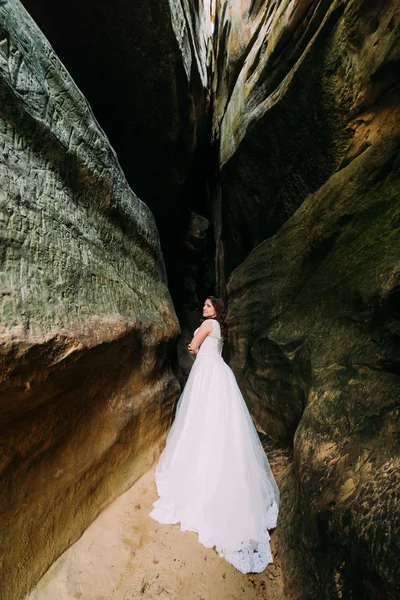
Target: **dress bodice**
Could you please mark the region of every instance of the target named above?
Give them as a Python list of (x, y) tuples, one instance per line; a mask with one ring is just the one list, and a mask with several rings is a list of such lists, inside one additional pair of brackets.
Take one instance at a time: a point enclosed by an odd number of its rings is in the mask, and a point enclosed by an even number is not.
[[(221, 334), (220, 326), (217, 320), (213, 319), (209, 319), (212, 324), (212, 331), (205, 339), (202, 343), (197, 354), (197, 357), (207, 355), (216, 355), (221, 356), (222, 352), (223, 344), (223, 340)], [(198, 330), (196, 328), (195, 334)]]

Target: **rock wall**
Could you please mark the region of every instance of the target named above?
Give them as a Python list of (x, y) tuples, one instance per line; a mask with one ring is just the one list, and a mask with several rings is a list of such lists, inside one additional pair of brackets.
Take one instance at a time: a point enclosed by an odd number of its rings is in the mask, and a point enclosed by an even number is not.
[[(88, 98), (117, 152), (129, 183), (154, 212), (168, 268), (170, 290), (181, 300), (183, 327), (191, 329), (198, 295), (213, 287), (210, 237), (206, 216), (213, 223), (217, 287), (228, 294), (231, 362), (259, 429), (280, 443), (293, 447), (294, 461), (283, 486), (280, 527), (287, 593), (291, 600), (394, 599), (399, 596), (400, 578), (398, 552), (400, 487), (398, 468), (400, 360), (399, 265), (400, 166), (399, 5), (393, 0), (244, 0), (215, 3), (215, 52), (210, 55), (208, 18), (197, 0), (105, 4), (73, 1), (54, 8), (48, 0), (24, 1)], [(98, 512), (141, 474), (160, 450), (179, 388), (171, 355), (179, 329), (169, 295), (156, 228), (150, 211), (131, 191), (108, 141), (64, 67), (17, 0), (0, 3), (1, 225), (2, 294), (1, 475), (2, 555), (2, 592), (6, 600), (21, 598), (59, 553), (76, 539)], [(210, 82), (208, 62), (213, 61), (215, 72)]]
[(56, 11), (52, 0), (23, 0), (23, 3), (46, 36), (83, 93), (87, 97), (98, 120), (109, 138), (131, 187), (153, 212), (159, 232), (167, 269), (175, 261), (174, 242), (181, 233), (185, 207), (204, 197), (205, 188), (204, 165), (209, 123), (207, 83), (207, 68), (210, 43), (207, 33), (206, 13), (200, 12), (196, 0), (161, 0), (157, 2), (117, 0), (111, 4), (104, 0), (72, 0), (59, 4)]
[[(220, 121), (220, 160), (223, 203), (221, 220), (225, 277), (241, 263), (255, 246), (275, 233), (309, 194), (314, 192), (334, 173), (372, 143), (378, 134), (379, 122), (392, 88), (398, 79), (398, 40), (396, 3), (391, 0), (373, 2), (360, 0), (320, 2), (307, 0), (256, 3), (245, 1), (241, 2), (243, 29), (235, 37), (224, 20), (220, 25), (220, 45), (224, 50), (227, 67), (222, 72), (227, 74), (220, 83), (216, 95), (220, 107), (216, 114)], [(227, 77), (233, 78), (232, 70), (236, 76), (230, 83), (228, 97), (223, 92)], [(225, 18), (230, 23), (231, 14), (226, 9)], [(225, 40), (225, 30), (230, 33)]]
[(396, 545), (400, 532), (400, 482), (398, 466), (400, 358), (399, 265), (400, 166), (399, 140), (394, 137), (372, 147), (335, 175), (303, 204), (275, 236), (259, 245), (233, 273), (229, 282), (231, 361), (259, 428), (275, 439), (294, 446), (293, 473), (283, 490), (280, 527), (283, 544), (281, 551), (288, 596), (295, 599), (378, 598), (397, 598), (400, 584), (399, 555)]
[(191, 318), (185, 311), (190, 300), (182, 283), (186, 278), (185, 269), (181, 270), (181, 248), (191, 231), (187, 229), (190, 220), (190, 209), (207, 216), (207, 189), (210, 119), (209, 66), (211, 51), (210, 12), (205, 3), (194, 0), (137, 0), (130, 2), (118, 0), (111, 5), (104, 0), (73, 0), (62, 3), (54, 10), (53, 0), (22, 0), (25, 6), (48, 38), (55, 51), (89, 101), (100, 124), (109, 138), (131, 187), (153, 212), (159, 234), (172, 300), (184, 323)]
[(239, 35), (233, 26), (220, 29), (219, 48), (225, 48), (226, 79), (218, 84), (230, 92), (222, 99), (220, 142), (221, 194), (219, 258), (221, 272), (228, 282), (231, 363), (259, 428), (281, 443), (293, 445), (294, 463), (282, 491), (281, 550), (288, 597), (300, 600), (352, 598), (393, 599), (400, 595), (400, 564), (397, 543), (400, 533), (399, 424), (400, 354), (399, 271), (400, 159), (400, 43), (400, 6), (393, 1), (240, 2), (245, 27)]
[(21, 599), (59, 554), (77, 538), (108, 502), (125, 490), (148, 468), (160, 450), (179, 388), (172, 357), (179, 327), (168, 291), (156, 226), (151, 212), (130, 189), (115, 154), (86, 101), (36, 25), (17, 0), (9, 0), (0, 5), (0, 124), (1, 134), (0, 173), (1, 298), (0, 311), (1, 360), (0, 409), (0, 510), (1, 600)]

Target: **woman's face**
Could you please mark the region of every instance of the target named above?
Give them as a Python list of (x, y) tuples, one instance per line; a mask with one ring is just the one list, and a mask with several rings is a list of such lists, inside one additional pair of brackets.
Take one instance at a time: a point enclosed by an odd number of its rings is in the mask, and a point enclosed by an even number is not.
[(206, 299), (206, 300), (203, 307), (203, 316), (209, 318), (215, 317), (216, 315), (216, 313), (215, 308), (214, 308), (210, 299)]

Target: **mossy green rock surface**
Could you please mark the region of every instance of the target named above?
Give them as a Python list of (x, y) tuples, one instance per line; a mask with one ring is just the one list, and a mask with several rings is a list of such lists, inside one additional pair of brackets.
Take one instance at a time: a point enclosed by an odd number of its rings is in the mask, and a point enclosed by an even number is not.
[[(399, 38), (398, 30), (399, 8), (392, 2), (368, 2), (360, 0), (339, 0), (317, 3), (305, 0), (296, 2), (240, 2), (244, 23), (241, 36), (230, 34), (228, 25), (221, 31), (220, 52), (227, 52), (226, 67), (218, 78), (219, 88), (224, 91), (224, 81), (230, 78), (229, 93), (216, 98), (217, 106), (221, 105), (220, 150), (221, 184), (220, 246), (219, 255), (224, 257), (220, 271), (227, 277), (258, 244), (275, 233), (294, 212), (308, 195), (314, 192), (335, 172), (372, 144), (391, 124), (384, 122), (392, 106), (398, 102), (392, 95), (398, 82)], [(227, 7), (225, 14), (228, 22), (230, 13)]]
[(184, 206), (188, 204), (188, 195), (197, 194), (198, 182), (188, 181), (196, 168), (194, 161), (206, 142), (207, 112), (207, 75), (206, 68), (210, 43), (205, 24), (206, 15), (193, 1), (171, 0), (114, 0), (112, 4), (106, 0), (71, 0), (59, 3), (56, 11), (52, 0), (24, 0), (22, 2), (48, 39), (80, 89), (88, 99), (98, 120), (109, 138), (131, 187), (153, 212), (159, 232), (167, 269), (173, 260), (172, 249), (175, 238), (180, 235), (180, 217)]
[(400, 587), (400, 567), (397, 543), (400, 536), (400, 480), (399, 473), (400, 409), (400, 139), (397, 131), (374, 144), (333, 176), (314, 194), (308, 197), (276, 235), (260, 244), (233, 273), (228, 283), (231, 361), (258, 427), (278, 441), (294, 445), (294, 465), (283, 490), (280, 526), (282, 540), (281, 557), (284, 564), (288, 596), (300, 600), (350, 598), (397, 598)]
[(157, 230), (150, 210), (132, 192), (105, 135), (92, 115), (91, 109), (35, 24), (17, 0), (10, 0), (0, 5), (0, 254), (1, 258), (0, 349), (2, 370), (0, 388), (0, 510), (1, 600), (17, 600), (23, 596), (61, 552), (76, 540), (107, 503), (125, 490), (151, 465), (161, 447), (179, 388), (171, 363), (172, 348), (179, 329), (167, 287)]
[(400, 420), (400, 106), (399, 72), (400, 56), (400, 5), (387, 1), (336, 0), (332, 2), (240, 2), (249, 35), (226, 37), (227, 54), (231, 51), (234, 75), (227, 69), (229, 93), (222, 114), (220, 158), (221, 174), (219, 240), (220, 271), (228, 280), (231, 362), (258, 427), (277, 441), (293, 446), (294, 462), (283, 486), (279, 529), (287, 596), (292, 600), (393, 599), (400, 597), (400, 485), (399, 468)]

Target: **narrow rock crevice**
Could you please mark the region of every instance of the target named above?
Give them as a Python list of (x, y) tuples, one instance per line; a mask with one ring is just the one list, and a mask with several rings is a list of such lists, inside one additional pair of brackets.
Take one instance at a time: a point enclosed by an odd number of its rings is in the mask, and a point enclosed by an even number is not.
[[(142, 474), (157, 454), (172, 418), (173, 406), (190, 367), (184, 345), (198, 322), (200, 301), (213, 291), (227, 299), (230, 361), (258, 427), (271, 441), (271, 453), (283, 453), (281, 520), (277, 532), (287, 595), (290, 600), (395, 599), (400, 593), (400, 574), (396, 541), (400, 535), (400, 483), (398, 475), (399, 403), (399, 329), (398, 325), (400, 177), (399, 7), (391, 0), (236, 0), (191, 0), (67, 2), (54, 8), (50, 0), (23, 0), (34, 21), (16, 0), (0, 4), (1, 251), (3, 300), (1, 305), (2, 371), (0, 426), (5, 455), (0, 481), (9, 498), (3, 498), (1, 539), (11, 544), (2, 592), (6, 600), (19, 600), (60, 553), (79, 536), (100, 510)], [(178, 344), (180, 374), (174, 356), (180, 328), (182, 335)]]

